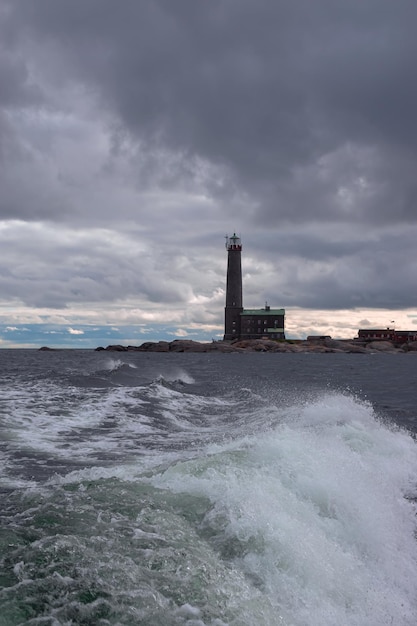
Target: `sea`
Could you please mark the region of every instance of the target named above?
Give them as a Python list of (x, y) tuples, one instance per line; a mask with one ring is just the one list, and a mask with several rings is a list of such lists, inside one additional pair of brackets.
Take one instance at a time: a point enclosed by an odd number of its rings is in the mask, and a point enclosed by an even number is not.
[(416, 532), (417, 462), (417, 354), (146, 353), (142, 352), (0, 350), (0, 626), (134, 626), (417, 626), (417, 545)]

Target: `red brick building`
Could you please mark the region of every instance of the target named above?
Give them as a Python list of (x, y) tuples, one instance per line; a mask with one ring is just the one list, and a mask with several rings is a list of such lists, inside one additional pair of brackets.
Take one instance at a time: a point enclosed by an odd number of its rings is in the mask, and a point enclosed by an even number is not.
[(358, 334), (358, 340), (375, 341), (382, 340), (395, 342), (396, 343), (404, 343), (413, 341), (417, 341), (417, 330), (402, 330), (402, 331), (387, 327), (384, 329), (359, 329)]

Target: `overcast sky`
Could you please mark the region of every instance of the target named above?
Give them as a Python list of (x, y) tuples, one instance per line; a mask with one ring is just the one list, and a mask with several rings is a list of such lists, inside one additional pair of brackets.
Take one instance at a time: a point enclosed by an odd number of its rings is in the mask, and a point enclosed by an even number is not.
[(140, 343), (149, 339), (187, 337), (204, 340), (223, 335), (226, 257), (224, 234), (239, 233), (243, 243), (244, 307), (285, 307), (287, 336), (295, 338), (314, 333), (343, 337), (355, 337), (358, 327), (395, 325), (406, 330), (417, 324), (417, 1), (405, 0), (0, 0), (0, 346), (51, 344), (96, 346), (108, 337), (122, 343)]

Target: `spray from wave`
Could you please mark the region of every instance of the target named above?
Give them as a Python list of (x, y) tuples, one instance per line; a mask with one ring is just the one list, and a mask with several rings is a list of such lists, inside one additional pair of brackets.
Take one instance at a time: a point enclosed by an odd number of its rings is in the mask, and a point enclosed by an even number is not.
[(390, 429), (376, 419), (371, 407), (346, 396), (336, 394), (324, 397), (312, 404), (291, 408), (289, 419), (268, 433), (241, 438), (222, 446), (210, 446), (205, 456), (179, 463), (152, 478), (152, 485), (178, 493), (208, 498), (211, 504), (200, 524), (199, 533), (225, 559), (234, 575), (242, 574), (252, 584), (250, 599), (242, 597), (240, 623), (311, 625), (358, 624), (362, 625), (415, 624), (416, 613), (415, 576), (417, 569), (417, 548), (415, 538), (415, 478), (417, 471), (417, 453), (415, 442), (406, 432)]
[(122, 368), (126, 368), (137, 369), (137, 365), (133, 363), (123, 361), (119, 359), (108, 358), (102, 365), (102, 369), (106, 371), (116, 371)]

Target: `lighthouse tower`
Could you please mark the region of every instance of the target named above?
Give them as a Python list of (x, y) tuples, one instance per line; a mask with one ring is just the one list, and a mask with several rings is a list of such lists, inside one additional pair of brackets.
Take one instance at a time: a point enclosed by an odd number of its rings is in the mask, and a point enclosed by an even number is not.
[(234, 234), (230, 238), (226, 235), (226, 248), (228, 252), (227, 278), (226, 291), (225, 322), (225, 327), (224, 340), (229, 340), (240, 337), (241, 331), (241, 314), (243, 310), (242, 293), (241, 249), (242, 251), (241, 239)]

